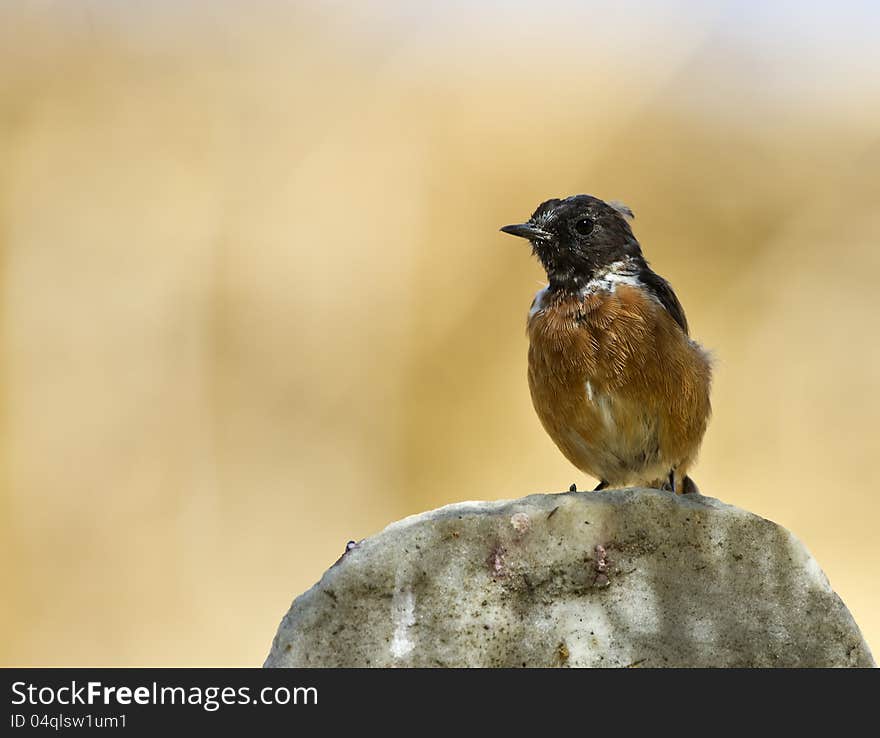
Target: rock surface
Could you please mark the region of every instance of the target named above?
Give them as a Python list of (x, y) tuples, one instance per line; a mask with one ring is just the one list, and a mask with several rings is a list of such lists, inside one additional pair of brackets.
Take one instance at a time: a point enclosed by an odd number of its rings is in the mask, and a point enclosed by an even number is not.
[(314, 587), (296, 599), (280, 625), (265, 667), (363, 666), (530, 667), (775, 667), (873, 666), (872, 656), (852, 617), (804, 546), (781, 526), (711, 498), (640, 489), (533, 495), (516, 501), (459, 503), (399, 521), (346, 553)]

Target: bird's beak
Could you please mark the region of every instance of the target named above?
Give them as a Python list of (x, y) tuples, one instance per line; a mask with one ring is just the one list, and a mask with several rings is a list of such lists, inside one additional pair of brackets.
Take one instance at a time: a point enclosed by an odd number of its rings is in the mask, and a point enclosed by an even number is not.
[(553, 235), (530, 223), (523, 223), (504, 226), (499, 230), (502, 232), (527, 239), (531, 241), (544, 240), (551, 240)]

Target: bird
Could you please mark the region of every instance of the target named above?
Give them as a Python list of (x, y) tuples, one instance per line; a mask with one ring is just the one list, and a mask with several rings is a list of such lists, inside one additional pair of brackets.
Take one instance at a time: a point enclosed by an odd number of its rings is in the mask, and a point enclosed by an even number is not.
[(695, 461), (711, 414), (712, 359), (710, 353), (691, 337), (684, 309), (668, 281), (652, 270), (630, 225), (634, 217), (632, 210), (618, 201), (604, 201), (591, 195), (581, 194), (541, 202), (527, 222), (501, 227), (501, 232), (526, 239), (546, 272), (548, 284), (536, 294), (528, 312), (528, 382), (533, 406), (543, 427), (565, 457), (582, 472), (599, 480), (595, 492), (609, 487), (644, 486), (680, 493), (700, 493), (688, 473)]

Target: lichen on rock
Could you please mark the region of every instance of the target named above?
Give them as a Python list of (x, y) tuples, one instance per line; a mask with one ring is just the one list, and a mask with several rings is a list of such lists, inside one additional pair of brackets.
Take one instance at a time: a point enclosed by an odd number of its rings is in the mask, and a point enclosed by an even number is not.
[(537, 495), (511, 501), (459, 503), (404, 519), (350, 549), (311, 589), (296, 599), (280, 625), (265, 667), (431, 667), (785, 667), (873, 666), (872, 656), (853, 619), (806, 548), (783, 527), (712, 498), (641, 489)]

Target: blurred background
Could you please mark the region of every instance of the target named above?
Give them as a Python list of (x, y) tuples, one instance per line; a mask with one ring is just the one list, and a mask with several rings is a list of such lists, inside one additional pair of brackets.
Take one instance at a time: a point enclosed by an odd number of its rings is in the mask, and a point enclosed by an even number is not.
[(291, 599), (314, 583), (351, 540), (370, 536), (400, 517), (466, 499), (500, 499), (595, 484), (568, 464), (539, 426), (527, 392), (525, 316), (544, 275), (524, 244), (497, 232), (500, 225), (525, 219), (544, 198), (584, 192), (629, 203), (648, 259), (674, 284), (697, 338), (716, 353), (715, 412), (694, 476), (705, 493), (784, 524), (809, 546), (875, 649), (880, 650), (878, 435), (880, 351), (880, 9), (872, 2), (429, 2), (341, 0), (253, 3), (84, 0), (10, 1), (0, 5), (0, 278), (2, 282), (0, 445), (0, 663), (7, 665), (260, 665)]

